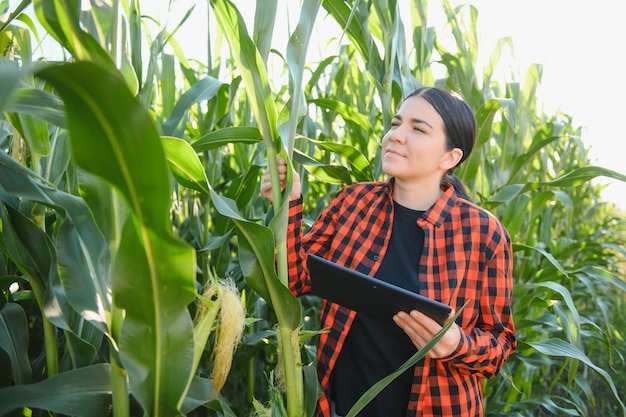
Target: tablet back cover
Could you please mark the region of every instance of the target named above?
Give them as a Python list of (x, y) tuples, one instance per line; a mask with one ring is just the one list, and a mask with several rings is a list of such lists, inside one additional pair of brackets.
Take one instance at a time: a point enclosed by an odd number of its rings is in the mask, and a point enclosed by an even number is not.
[(335, 263), (319, 256), (310, 254), (307, 259), (313, 294), (368, 316), (383, 320), (392, 320), (393, 315), (400, 311), (418, 310), (429, 316), (442, 325), (448, 317), (452, 310), (449, 306), (405, 289)]

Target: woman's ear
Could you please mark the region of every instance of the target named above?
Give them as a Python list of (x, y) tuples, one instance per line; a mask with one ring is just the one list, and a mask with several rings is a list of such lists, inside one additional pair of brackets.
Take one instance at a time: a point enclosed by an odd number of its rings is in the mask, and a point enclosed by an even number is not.
[(463, 157), (463, 151), (459, 148), (454, 148), (449, 150), (444, 158), (442, 162), (442, 167), (445, 171), (449, 171), (457, 166)]

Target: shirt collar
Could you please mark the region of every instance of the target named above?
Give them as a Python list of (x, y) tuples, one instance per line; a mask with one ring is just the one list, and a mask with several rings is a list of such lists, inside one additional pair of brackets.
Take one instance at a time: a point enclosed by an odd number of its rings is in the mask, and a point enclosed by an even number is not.
[[(440, 227), (444, 221), (450, 214), (450, 209), (456, 205), (458, 198), (455, 192), (454, 187), (450, 184), (444, 184), (441, 186), (443, 193), (431, 208), (427, 210), (422, 218), (431, 223), (436, 227)], [(391, 202), (392, 199), (392, 193), (395, 180), (392, 176), (387, 183), (387, 196)]]
[(454, 187), (450, 184), (444, 184), (442, 187), (443, 193), (435, 203), (425, 214), (425, 219), (437, 227), (441, 226), (446, 218), (449, 217), (451, 209), (456, 205), (458, 198), (455, 192)]

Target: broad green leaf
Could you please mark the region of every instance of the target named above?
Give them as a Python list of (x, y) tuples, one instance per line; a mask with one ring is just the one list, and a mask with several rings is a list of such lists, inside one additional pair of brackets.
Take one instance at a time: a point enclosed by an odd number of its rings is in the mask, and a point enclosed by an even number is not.
[(307, 169), (312, 175), (325, 182), (331, 184), (351, 184), (353, 181), (349, 171), (344, 167), (336, 165), (320, 165), (317, 164), (313, 165), (305, 165)]
[(78, 198), (67, 196), (59, 195), (55, 196), (63, 206), (59, 213), (65, 213), (65, 218), (60, 223), (56, 242), (57, 250), (59, 283), (63, 288), (71, 305), (77, 313), (97, 327), (104, 333), (108, 333), (107, 317), (111, 310), (109, 275), (110, 269), (110, 256), (108, 248), (104, 239), (97, 228), (84, 202)]
[(178, 416), (178, 406), (186, 392), (190, 376), (193, 372), (194, 338), (192, 321), (187, 308), (193, 299), (194, 292), (194, 253), (187, 244), (174, 239), (156, 235), (151, 229), (140, 228), (130, 216), (124, 229), (118, 253), (113, 266), (113, 299), (126, 313), (118, 343), (122, 362), (129, 375), (129, 382), (133, 392), (149, 416)]
[(353, 168), (352, 171), (355, 181), (373, 181), (373, 176), (369, 161), (359, 150), (352, 146), (328, 141), (317, 141), (308, 139), (309, 142), (321, 149), (333, 152), (340, 156)]
[[(3, 230), (2, 236), (8, 256), (33, 285), (45, 291), (48, 285), (48, 280), (55, 257), (53, 244), (50, 239), (32, 220), (16, 209), (7, 204), (0, 206)], [(37, 300), (43, 304), (43, 299)]]
[(111, 73), (121, 75), (116, 69), (114, 64), (109, 55), (90, 34), (81, 29), (80, 24), (80, 20), (81, 0), (33, 0), (34, 9), (39, 21), (47, 31), (51, 35), (77, 59), (82, 60), (89, 60), (109, 69)]
[[(211, 380), (197, 376), (194, 376), (187, 394), (181, 407), (181, 412), (185, 415), (189, 415), (194, 410), (200, 407), (210, 408), (209, 403), (215, 400), (211, 395)], [(224, 412), (224, 417), (236, 417), (225, 404), (224, 408), (231, 412), (230, 413)]]
[(58, 127), (65, 128), (65, 115), (62, 101), (57, 96), (39, 89), (31, 88), (30, 89), (20, 88), (15, 91), (9, 102), (6, 106), (6, 111), (29, 115), (46, 121)]
[(67, 122), (74, 156), (78, 164), (87, 170), (103, 178), (116, 187), (139, 218), (140, 223), (155, 229), (160, 234), (169, 235), (169, 181), (164, 153), (156, 128), (148, 112), (139, 104), (119, 77), (88, 61), (47, 67), (38, 74), (57, 88), (64, 101), (67, 112)]
[(251, 144), (255, 144), (263, 140), (258, 128), (254, 127), (240, 127), (229, 127), (213, 131), (205, 135), (193, 143), (192, 146), (197, 152), (212, 150), (232, 143)]
[(26, 384), (31, 382), (32, 371), (28, 355), (29, 335), (29, 329), (26, 315), (22, 307), (16, 303), (9, 303), (0, 309), (0, 348), (8, 355), (11, 366), (12, 376), (16, 385)]
[(610, 284), (614, 286), (618, 289), (626, 293), (626, 281), (617, 273), (612, 272), (598, 266), (592, 265), (585, 265), (581, 270), (593, 280), (599, 282), (605, 282)]
[(59, 186), (59, 184), (64, 178), (70, 166), (71, 158), (71, 154), (69, 138), (66, 131), (58, 131), (56, 135), (52, 138), (50, 154), (42, 163), (42, 175), (52, 184)]
[(525, 186), (524, 184), (511, 184), (505, 186), (498, 190), (494, 196), (489, 198), (488, 202), (501, 203), (507, 203), (511, 201), (521, 193), (524, 190)]
[(366, 116), (359, 113), (346, 104), (333, 99), (323, 98), (316, 99), (311, 99), (307, 102), (310, 104), (314, 104), (322, 108), (329, 109), (336, 112), (347, 122), (352, 122), (364, 129), (369, 130), (372, 124)]
[[(109, 304), (108, 299), (98, 299), (95, 295), (93, 278), (87, 272), (72, 278), (77, 284), (74, 288), (70, 286), (63, 287), (60, 278), (64, 266), (61, 260), (57, 271), (57, 251), (49, 237), (36, 225), (24, 215), (7, 205), (2, 212), (4, 231), (4, 249), (7, 254), (27, 277), (42, 311), (50, 322), (60, 328), (71, 332), (94, 349), (102, 344), (102, 332), (106, 332), (104, 306)], [(68, 250), (80, 257), (84, 254), (82, 247), (63, 248), (63, 243), (59, 243), (60, 251)], [(63, 219), (61, 229), (74, 232), (69, 220)], [(62, 230), (59, 234), (59, 242), (62, 242), (67, 232)], [(83, 320), (87, 320), (101, 328), (97, 331)], [(78, 309), (72, 304), (65, 287), (79, 308)], [(86, 362), (91, 363), (93, 359), (92, 354)], [(107, 296), (106, 288), (101, 292)], [(74, 359), (79, 360), (78, 356)]]
[(352, 44), (356, 47), (366, 64), (371, 70), (372, 74), (379, 75), (383, 67), (383, 62), (369, 32), (365, 21), (361, 19), (355, 19), (356, 13), (363, 13), (366, 9), (367, 5), (360, 1), (355, 1), (352, 8), (343, 0), (323, 0), (322, 5), (326, 10), (337, 22), (343, 30), (342, 34), (347, 34)]
[(65, 372), (31, 385), (19, 385), (0, 389), (0, 415), (4, 415), (13, 410), (26, 407), (50, 411), (55, 413), (85, 417), (101, 417), (104, 410), (108, 410), (111, 405), (111, 395), (110, 368), (108, 364), (98, 364)]
[(171, 170), (177, 181), (182, 185), (200, 192), (204, 193), (209, 197), (210, 191), (208, 187), (208, 181), (204, 169), (193, 148), (185, 141), (181, 139), (170, 137), (162, 137), (163, 147)]
[(254, 290), (268, 302), (276, 312), (281, 324), (291, 330), (295, 330), (300, 326), (302, 314), (299, 301), (278, 279), (274, 270), (274, 257), (273, 234), (269, 228), (250, 222), (244, 223), (239, 220), (234, 220), (238, 228), (239, 244), (239, 252), (241, 267), (247, 282)]
[(6, 117), (14, 128), (24, 140), (30, 153), (38, 160), (49, 153), (49, 140), (47, 126), (42, 120), (34, 118), (27, 114), (13, 113), (9, 113), (5, 113)]
[(291, 77), (291, 97), (287, 104), (289, 107), (289, 118), (285, 141), (288, 154), (292, 156), (295, 138), (296, 128), (300, 119), (306, 113), (305, 102), (305, 98), (302, 93), (303, 91), (303, 76), (308, 46), (316, 17), (322, 0), (307, 0), (303, 2), (300, 17), (297, 26), (290, 38), (287, 47), (287, 62)]
[(530, 250), (535, 251), (542, 255), (545, 258), (557, 269), (566, 277), (569, 277), (569, 273), (568, 273), (557, 259), (553, 255), (549, 253), (545, 250), (539, 247), (526, 245), (519, 243), (514, 243), (513, 246), (514, 252), (525, 250)]
[(531, 184), (535, 187), (541, 185), (545, 185), (561, 187), (567, 187), (578, 186), (600, 176), (604, 176), (626, 182), (626, 175), (606, 168), (595, 166), (582, 166), (584, 167), (577, 168), (551, 181), (538, 182)]
[(21, 75), (19, 69), (16, 64), (4, 57), (0, 57), (0, 111), (4, 111), (17, 85)]
[(193, 360), (192, 325), (187, 307), (195, 298), (195, 254), (189, 245), (173, 237), (169, 223), (170, 191), (167, 164), (161, 141), (149, 114), (132, 95), (121, 78), (90, 62), (78, 62), (70, 64), (46, 68), (39, 73), (58, 90), (65, 103), (67, 111), (67, 121), (75, 159), (80, 166), (104, 179), (119, 191), (134, 215), (127, 219), (113, 269), (113, 296), (117, 305), (126, 310), (119, 342), (120, 356), (127, 371), (132, 389), (147, 414), (155, 416), (177, 414), (178, 406), (186, 391)]
[(206, 245), (196, 250), (199, 252), (211, 251), (225, 246), (232, 237), (232, 232), (233, 234), (234, 229), (230, 229), (226, 234), (217, 236), (217, 235), (210, 236)]
[[(32, 0), (22, 0), (18, 6), (14, 9), (12, 13), (7, 16), (0, 26), (0, 32), (3, 32), (8, 25), (15, 19), (22, 15), (22, 11), (27, 8), (30, 4)], [(2, 8), (0, 8), (0, 12), (3, 12)], [(3, 1), (0, 6), (2, 6)], [(1, 93), (0, 97), (2, 97)], [(8, 2), (7, 5), (8, 8)]]
[[(59, 274), (65, 286), (65, 292), (75, 311), (105, 332), (105, 311), (110, 311), (110, 290), (107, 282), (108, 276), (108, 248), (92, 218), (89, 209), (80, 198), (46, 186), (44, 180), (5, 154), (0, 152), (0, 187), (13, 196), (39, 203), (55, 209), (60, 218), (56, 252), (60, 249), (59, 258)], [(43, 239), (48, 239), (42, 230), (35, 225), (29, 226), (30, 221), (26, 219), (20, 223), (19, 232), (13, 235), (27, 238), (21, 245), (16, 238), (5, 246), (13, 252), (21, 264), (34, 266), (26, 267), (30, 274), (30, 278), (40, 280), (39, 285), (45, 288), (50, 274), (50, 266), (45, 266), (45, 262), (52, 262), (52, 242), (44, 246), (34, 248), (30, 247)], [(5, 226), (5, 240), (10, 238), (9, 231), (13, 229), (9, 221)], [(26, 259), (28, 254), (37, 254), (32, 263)], [(58, 326), (67, 328), (62, 323), (56, 322)], [(51, 248), (44, 251), (44, 247)]]
[(573, 327), (580, 329), (580, 318), (578, 310), (572, 297), (572, 295), (568, 289), (562, 285), (556, 282), (539, 282), (537, 283), (529, 283), (527, 288), (545, 288), (550, 290), (560, 295), (565, 302), (570, 312), (574, 319)]
[(476, 112), (476, 117), (478, 124), (478, 130), (479, 134), (476, 140), (475, 146), (479, 147), (485, 144), (491, 136), (491, 129), (495, 115), (500, 111), (502, 112), (502, 116), (508, 119), (510, 124), (514, 127), (516, 122), (515, 117), (516, 103), (510, 99), (503, 99), (496, 98), (486, 101)]
[(200, 80), (189, 89), (183, 93), (173, 109), (167, 120), (162, 124), (162, 134), (166, 136), (171, 135), (184, 118), (190, 106), (198, 103), (202, 101), (212, 99), (224, 83), (212, 77), (208, 76)]
[(602, 377), (610, 388), (623, 413), (626, 414), (626, 406), (621, 400), (619, 394), (611, 376), (603, 369), (595, 365), (582, 351), (570, 344), (560, 339), (549, 339), (544, 341), (532, 342), (526, 342), (532, 347), (541, 353), (548, 356), (558, 356), (572, 358), (580, 361), (597, 373)]
[(272, 40), (274, 32), (278, 2), (277, 0), (262, 0), (262, 4), (257, 0), (255, 9), (253, 33), (253, 40), (258, 49), (263, 62), (267, 62), (268, 57), (271, 47)]
[(243, 18), (239, 12), (229, 0), (211, 0), (210, 3), (216, 15), (217, 20), (228, 42), (233, 57), (241, 74), (249, 100), (249, 104), (254, 114), (262, 136), (268, 150), (277, 150), (282, 148), (277, 128), (277, 122), (278, 114), (268, 81), (267, 72), (263, 60), (249, 35)]
[(485, 66), (483, 76), (483, 85), (486, 86), (490, 85), (493, 74), (497, 67), (501, 57), (502, 52), (505, 47), (509, 48), (511, 51), (513, 48), (513, 39), (509, 36), (497, 40), (491, 54), (487, 65)]

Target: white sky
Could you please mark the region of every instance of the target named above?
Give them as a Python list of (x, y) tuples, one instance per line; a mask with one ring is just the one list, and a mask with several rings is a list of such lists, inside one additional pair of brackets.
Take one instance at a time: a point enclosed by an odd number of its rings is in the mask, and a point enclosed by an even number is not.
[[(512, 36), (522, 75), (530, 63), (543, 63), (544, 69), (539, 96), (545, 103), (547, 112), (559, 109), (573, 117), (575, 125), (587, 127), (583, 133), (583, 141), (590, 149), (590, 157), (594, 164), (626, 174), (626, 130), (621, 125), (626, 122), (626, 114), (622, 105), (626, 95), (626, 83), (624, 79), (626, 60), (626, 25), (622, 24), (625, 3), (621, 0), (472, 0), (479, 12), (478, 26), (483, 34), (486, 49), (491, 50), (496, 39), (506, 36)], [(608, 181), (604, 177), (596, 183), (609, 184), (602, 197), (607, 201), (611, 201), (626, 210), (626, 183), (619, 181)]]

